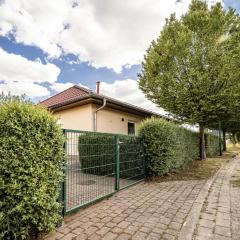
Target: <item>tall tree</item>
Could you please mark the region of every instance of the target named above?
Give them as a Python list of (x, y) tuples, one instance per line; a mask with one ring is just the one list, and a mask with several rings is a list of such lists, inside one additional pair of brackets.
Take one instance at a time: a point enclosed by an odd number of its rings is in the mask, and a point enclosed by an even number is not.
[(205, 144), (204, 139), (204, 129), (210, 123), (220, 120), (226, 119), (235, 114), (236, 110), (240, 103), (240, 57), (240, 22), (238, 14), (232, 9), (224, 10), (220, 3), (209, 8), (205, 1), (193, 0), (187, 13), (178, 19), (173, 15), (167, 20), (163, 29), (158, 39), (153, 41), (146, 54), (143, 63), (143, 69), (139, 76), (139, 87), (149, 99), (172, 114), (176, 118), (188, 123), (194, 124), (198, 123), (200, 128), (200, 156), (202, 159), (206, 158)]

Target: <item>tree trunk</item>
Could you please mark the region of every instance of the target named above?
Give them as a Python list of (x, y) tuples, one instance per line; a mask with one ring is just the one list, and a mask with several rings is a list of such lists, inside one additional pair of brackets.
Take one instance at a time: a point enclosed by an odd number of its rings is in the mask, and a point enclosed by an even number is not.
[(199, 125), (199, 133), (200, 145), (200, 149), (199, 147), (200, 151), (200, 159), (206, 159), (206, 151), (205, 142), (204, 129), (204, 125), (200, 124)]
[(223, 130), (223, 151), (226, 151), (227, 150), (226, 145), (226, 132), (227, 131)]

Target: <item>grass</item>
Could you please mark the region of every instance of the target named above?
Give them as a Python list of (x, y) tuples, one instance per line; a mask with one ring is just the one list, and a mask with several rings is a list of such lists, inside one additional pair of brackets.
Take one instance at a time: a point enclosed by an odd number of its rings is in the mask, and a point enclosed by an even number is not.
[(238, 180), (232, 180), (231, 182), (233, 186), (234, 187), (238, 187), (239, 189), (240, 185), (240, 179), (236, 179)]
[[(224, 153), (223, 156), (219, 156), (211, 158), (207, 158), (206, 160), (197, 160), (192, 162), (188, 164), (181, 170), (179, 172), (170, 174), (162, 177), (157, 180), (157, 181), (161, 182), (162, 181), (168, 181), (189, 180), (199, 180), (208, 179), (214, 175), (220, 167), (224, 165), (233, 157), (240, 152), (240, 146), (236, 146), (230, 145), (229, 144), (227, 152)], [(235, 183), (240, 185), (240, 178), (237, 183)]]

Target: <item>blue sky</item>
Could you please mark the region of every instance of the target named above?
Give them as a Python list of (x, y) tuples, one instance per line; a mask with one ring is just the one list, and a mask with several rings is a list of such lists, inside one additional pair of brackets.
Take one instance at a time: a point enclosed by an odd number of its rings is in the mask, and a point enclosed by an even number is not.
[[(83, 85), (94, 90), (96, 81), (101, 81), (101, 89), (102, 93), (157, 111), (157, 107), (147, 100), (137, 87), (137, 74), (141, 69), (141, 63), (144, 53), (151, 41), (157, 37), (164, 23), (164, 19), (174, 12), (179, 16), (187, 11), (190, 0), (183, 0), (177, 3), (173, 0), (166, 1), (162, 0), (133, 0), (129, 2), (118, 0), (114, 1), (108, 0), (44, 0), (40, 1), (30, 0), (0, 0), (0, 91), (10, 91), (16, 94), (26, 93), (34, 102), (46, 98), (75, 84)], [(240, 0), (223, 0), (224, 8), (231, 7), (240, 10)], [(209, 0), (210, 4), (218, 1), (216, 0)]]

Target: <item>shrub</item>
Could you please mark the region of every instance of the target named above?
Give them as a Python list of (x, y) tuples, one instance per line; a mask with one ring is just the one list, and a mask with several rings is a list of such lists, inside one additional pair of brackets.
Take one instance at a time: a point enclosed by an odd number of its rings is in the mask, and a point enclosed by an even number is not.
[[(78, 151), (79, 149), (79, 159), (81, 168), (85, 173), (97, 175), (114, 176), (115, 172), (116, 164), (116, 135), (111, 134), (84, 132), (79, 137)], [(119, 135), (120, 148), (119, 149), (120, 174), (120, 178), (141, 177), (144, 171), (142, 162), (143, 156), (143, 150), (141, 144), (141, 140), (139, 137)]]
[(215, 135), (208, 133), (209, 134), (205, 134), (205, 138), (206, 152), (207, 156), (210, 157), (214, 156), (219, 154), (219, 137)]
[(0, 106), (0, 208), (0, 239), (29, 239), (32, 234), (41, 231), (51, 231), (59, 220), (59, 212), (61, 205), (57, 201), (59, 193), (59, 185), (62, 178), (62, 163), (64, 156), (63, 148), (62, 147), (64, 140), (61, 130), (52, 116), (45, 110), (37, 106), (19, 101), (4, 101)]
[(144, 175), (145, 170), (144, 167), (144, 153), (143, 148), (142, 141), (141, 137), (124, 135), (120, 135), (119, 137), (120, 147), (120, 154), (119, 158), (120, 164), (120, 178), (129, 178), (137, 180), (141, 179)]
[(144, 121), (140, 127), (139, 131), (140, 135), (144, 137), (146, 152), (146, 164), (149, 175), (157, 176), (161, 176), (170, 172), (176, 171), (187, 163), (194, 160), (198, 158), (199, 152), (199, 145), (198, 134), (190, 131), (179, 126), (171, 122), (161, 119), (150, 118)]
[(110, 175), (114, 173), (115, 169), (115, 139), (114, 135), (108, 135), (106, 134), (86, 132), (87, 133), (82, 133), (79, 137), (79, 142), (78, 146), (79, 154), (79, 159), (83, 172), (86, 173), (98, 175)]

